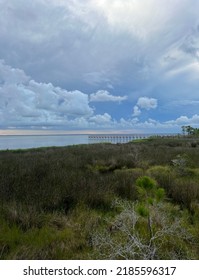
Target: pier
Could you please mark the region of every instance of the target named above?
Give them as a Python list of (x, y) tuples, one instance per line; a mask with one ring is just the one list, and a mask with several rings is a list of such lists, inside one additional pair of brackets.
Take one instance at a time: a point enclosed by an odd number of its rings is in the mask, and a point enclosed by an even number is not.
[(153, 135), (135, 134), (100, 134), (93, 134), (88, 136), (89, 142), (97, 143), (102, 142), (119, 143), (125, 143), (138, 139), (145, 139)]
[(91, 134), (87, 136), (90, 143), (98, 143), (102, 142), (117, 143), (127, 143), (134, 140), (142, 139), (146, 139), (153, 136), (154, 137), (161, 137), (172, 138), (177, 135), (175, 134)]

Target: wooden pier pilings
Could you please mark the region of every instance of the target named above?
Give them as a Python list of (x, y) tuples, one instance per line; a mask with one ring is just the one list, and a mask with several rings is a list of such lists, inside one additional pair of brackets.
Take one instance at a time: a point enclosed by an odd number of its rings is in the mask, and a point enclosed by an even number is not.
[(91, 141), (96, 142), (104, 142), (121, 143), (126, 143), (133, 140), (138, 139), (144, 139), (149, 137), (150, 136), (135, 134), (131, 134), (123, 135), (117, 134), (113, 135), (105, 134), (91, 134), (93, 135), (89, 135), (88, 138), (91, 143)]
[(113, 143), (126, 143), (135, 140), (142, 139), (146, 139), (153, 136), (154, 137), (173, 137), (177, 134), (156, 134), (89, 134), (88, 137), (90, 143), (108, 142)]

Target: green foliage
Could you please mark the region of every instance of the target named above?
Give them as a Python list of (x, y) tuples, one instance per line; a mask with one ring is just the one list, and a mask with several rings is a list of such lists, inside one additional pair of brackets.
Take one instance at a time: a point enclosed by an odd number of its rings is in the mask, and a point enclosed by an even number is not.
[(182, 205), (182, 206), (186, 206), (189, 210), (192, 202), (197, 201), (199, 201), (199, 180), (195, 178), (186, 177), (188, 178), (182, 177), (184, 178), (177, 178), (172, 182), (173, 186), (170, 191), (172, 197), (174, 201)]
[(164, 199), (165, 195), (165, 191), (164, 189), (157, 186), (157, 182), (153, 179), (147, 176), (141, 176), (143, 177), (139, 177), (136, 181), (137, 189), (137, 191), (141, 200), (145, 200), (148, 204), (153, 204), (155, 200), (157, 202), (158, 202)]
[(142, 217), (148, 217), (149, 215), (149, 210), (146, 206), (142, 204), (138, 204), (138, 206), (136, 208), (136, 212)]
[(162, 188), (158, 188), (155, 193), (156, 199), (158, 202), (163, 200), (165, 197), (165, 190)]
[(191, 135), (198, 136), (199, 134), (199, 128), (194, 128), (189, 125), (187, 126), (182, 126), (182, 131), (183, 135), (188, 134), (186, 135)]
[(170, 189), (171, 183), (175, 177), (175, 173), (173, 169), (169, 166), (161, 166), (157, 165), (159, 166), (154, 166), (150, 167), (147, 171), (147, 175), (153, 178), (157, 181), (158, 185), (162, 186), (166, 190)]
[[(138, 236), (143, 249), (136, 247), (134, 252), (129, 252), (128, 258), (141, 258), (148, 252), (147, 257), (151, 258), (149, 247), (157, 246), (157, 253), (153, 257), (162, 259), (175, 258), (199, 258), (199, 238), (198, 234), (199, 224), (198, 220), (199, 214), (199, 151), (197, 146), (193, 149), (192, 145), (193, 139), (188, 137), (174, 138), (160, 138), (118, 145), (104, 144), (81, 145), (58, 148), (54, 147), (48, 148), (8, 151), (0, 151), (0, 259), (85, 259), (92, 258), (96, 248), (93, 239), (94, 233), (106, 232), (109, 237), (107, 240), (114, 241), (116, 248), (129, 248), (130, 240), (124, 230), (128, 228), (131, 236)], [(185, 231), (190, 231), (194, 239), (194, 245), (181, 234), (180, 227)], [(150, 243), (150, 238), (159, 232), (163, 232), (162, 239), (158, 237), (155, 241)], [(119, 207), (113, 207), (113, 200), (122, 198), (123, 202)], [(106, 246), (106, 255), (118, 258), (123, 257), (111, 253), (110, 248)], [(95, 258), (99, 258), (100, 254), (96, 253)], [(176, 221), (180, 220), (180, 226)]]
[(147, 191), (149, 191), (153, 189), (156, 185), (155, 179), (154, 181), (152, 178), (151, 178), (147, 176), (145, 176), (138, 178), (136, 181), (136, 185), (141, 188)]

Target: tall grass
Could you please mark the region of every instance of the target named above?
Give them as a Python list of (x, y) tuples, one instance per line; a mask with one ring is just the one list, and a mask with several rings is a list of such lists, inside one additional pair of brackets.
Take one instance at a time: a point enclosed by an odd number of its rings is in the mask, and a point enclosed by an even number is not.
[[(92, 231), (99, 231), (107, 227), (106, 219), (114, 219), (118, 212), (112, 205), (114, 200), (118, 198), (136, 203), (140, 200), (137, 191), (136, 182), (140, 177), (147, 176), (156, 181), (159, 188), (164, 188), (166, 195), (166, 201), (170, 201), (174, 207), (178, 204), (183, 211), (187, 211), (192, 232), (196, 239), (196, 249), (199, 241), (198, 231), (199, 223), (197, 218), (199, 214), (199, 147), (191, 144), (192, 139), (150, 139), (145, 141), (114, 145), (105, 143), (99, 144), (44, 148), (24, 150), (6, 151), (0, 151), (0, 259), (85, 259), (90, 258), (94, 249), (92, 241)], [(189, 159), (186, 166), (180, 171), (171, 163), (180, 155), (185, 155)], [(167, 240), (165, 247), (169, 252), (171, 242)], [(146, 221), (140, 220), (140, 229), (145, 225)], [(193, 249), (188, 245), (187, 250)]]

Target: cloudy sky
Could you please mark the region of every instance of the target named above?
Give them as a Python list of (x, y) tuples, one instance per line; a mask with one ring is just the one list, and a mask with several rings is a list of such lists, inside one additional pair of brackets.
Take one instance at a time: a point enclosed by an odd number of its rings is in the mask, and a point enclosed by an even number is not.
[(181, 125), (199, 126), (199, 0), (59, 0), (0, 0), (0, 129), (33, 129), (90, 130), (157, 132), (181, 132)]

